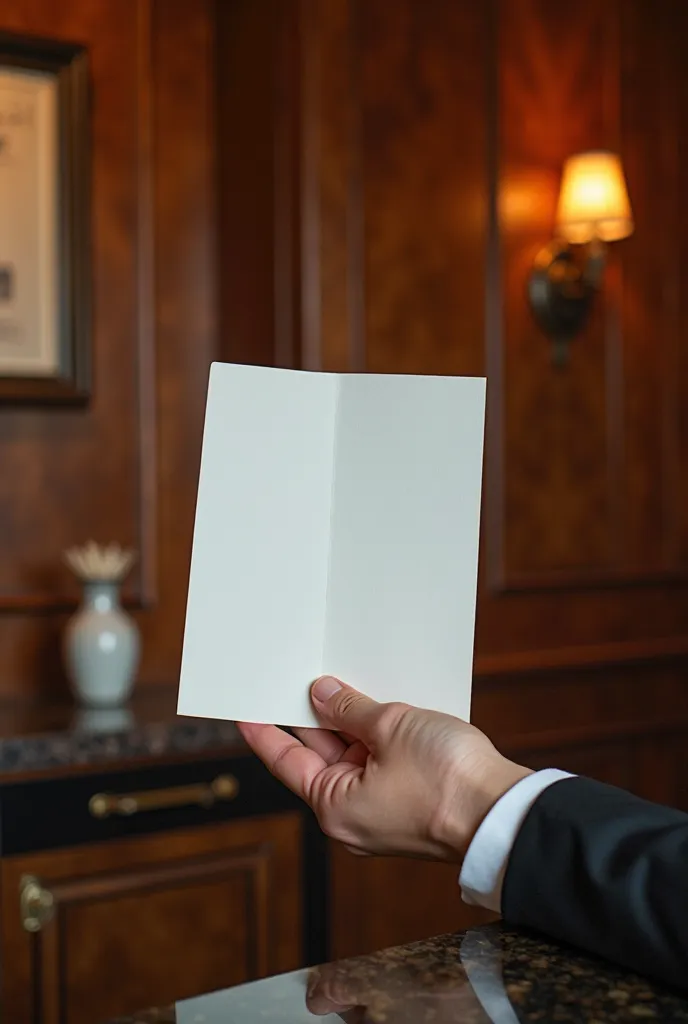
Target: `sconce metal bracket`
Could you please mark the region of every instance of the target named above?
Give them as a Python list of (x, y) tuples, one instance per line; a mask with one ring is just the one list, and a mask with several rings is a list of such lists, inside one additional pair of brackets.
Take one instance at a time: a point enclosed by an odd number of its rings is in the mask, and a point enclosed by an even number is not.
[(536, 258), (528, 284), (528, 294), (534, 317), (538, 325), (553, 342), (553, 360), (555, 365), (562, 366), (567, 362), (569, 344), (583, 328), (588, 318), (603, 273), (605, 258), (604, 248), (599, 242), (586, 248), (584, 260), (577, 260), (570, 246), (565, 243), (555, 241), (540, 252)]

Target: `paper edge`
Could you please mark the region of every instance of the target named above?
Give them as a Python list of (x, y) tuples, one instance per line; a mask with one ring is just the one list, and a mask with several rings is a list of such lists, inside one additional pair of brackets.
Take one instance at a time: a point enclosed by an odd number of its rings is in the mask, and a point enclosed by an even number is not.
[[(341, 388), (345, 377), (387, 378), (397, 376), (419, 379), (435, 378), (480, 383), (482, 393), (481, 486), (478, 493), (478, 514), (479, 532), (476, 556), (476, 584), (473, 603), (473, 667), (475, 660), (475, 637), (476, 633), (480, 560), (480, 526), (482, 519), (487, 427), (487, 399), (488, 377), (484, 374), (393, 374), (383, 373), (314, 371), (277, 367), (260, 367), (261, 372), (273, 370), (278, 373), (300, 374), (314, 373), (335, 378), (333, 390), (335, 407), (333, 412), (334, 416), (328, 560), (326, 584), (326, 603), (321, 664), (321, 675), (324, 670), (327, 630), (330, 581), (330, 567), (332, 547), (332, 526)], [(203, 461), (203, 449), (212, 382), (219, 367), (245, 365), (223, 360), (212, 360), (209, 367), (207, 388), (201, 439), (201, 455), (198, 468), (191, 551), (187, 581), (187, 590), (182, 641), (182, 655), (177, 686), (176, 716), (209, 721), (229, 722), (235, 724), (241, 720), (210, 715), (202, 712), (190, 712), (182, 709), (181, 672), (189, 597), (189, 586), (193, 561), (193, 539), (195, 535), (200, 479)], [(289, 728), (312, 728), (321, 726), (313, 710), (312, 719), (307, 722), (279, 723), (267, 723)], [(474, 685), (474, 666), (471, 672), (467, 722), (469, 722), (473, 707)]]

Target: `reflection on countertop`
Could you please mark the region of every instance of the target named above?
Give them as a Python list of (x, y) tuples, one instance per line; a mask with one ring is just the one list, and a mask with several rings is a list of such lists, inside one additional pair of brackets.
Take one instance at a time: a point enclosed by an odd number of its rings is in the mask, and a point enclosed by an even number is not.
[(121, 1020), (117, 1024), (305, 1024), (316, 1019), (392, 1024), (519, 1024), (525, 1022), (568, 1024), (615, 1024), (643, 1020), (688, 1022), (688, 998), (574, 950), (551, 943), (538, 936), (496, 924), (334, 963), (311, 971), (304, 970), (178, 1003), (176, 1007), (155, 1009)]
[(27, 705), (14, 704), (0, 705), (0, 777), (7, 781), (48, 771), (52, 773), (92, 766), (106, 767), (108, 762), (119, 763), (220, 753), (229, 755), (247, 751), (233, 723), (176, 716), (176, 689), (161, 688), (137, 694), (126, 708), (96, 710), (82, 709), (68, 701)]

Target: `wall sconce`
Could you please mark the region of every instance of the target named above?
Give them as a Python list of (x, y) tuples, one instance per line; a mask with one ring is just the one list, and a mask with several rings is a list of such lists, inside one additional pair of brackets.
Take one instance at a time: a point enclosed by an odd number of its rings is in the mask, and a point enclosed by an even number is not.
[[(589, 316), (595, 295), (601, 286), (606, 259), (606, 243), (623, 239), (633, 233), (634, 225), (623, 171), (619, 157), (610, 152), (597, 151), (578, 154), (567, 160), (563, 172), (556, 219), (556, 237), (536, 258), (528, 286), (529, 299), (536, 322), (553, 342), (553, 362), (559, 366), (566, 365), (569, 342), (582, 330)], [(586, 246), (582, 252), (576, 253), (572, 246)]]

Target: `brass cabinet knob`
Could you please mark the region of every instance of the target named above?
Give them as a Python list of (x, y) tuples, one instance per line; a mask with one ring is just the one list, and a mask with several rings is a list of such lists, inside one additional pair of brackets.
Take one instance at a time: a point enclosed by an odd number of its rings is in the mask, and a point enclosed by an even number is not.
[(44, 887), (36, 877), (31, 875), (23, 875), (20, 881), (20, 913), (23, 928), (28, 932), (33, 933), (40, 932), (47, 923), (52, 919), (54, 912), (54, 897), (50, 890)]

